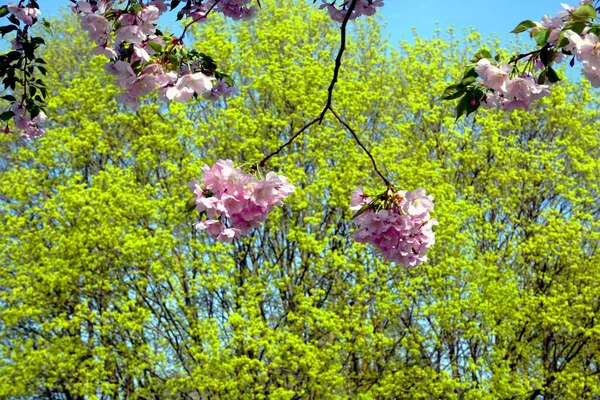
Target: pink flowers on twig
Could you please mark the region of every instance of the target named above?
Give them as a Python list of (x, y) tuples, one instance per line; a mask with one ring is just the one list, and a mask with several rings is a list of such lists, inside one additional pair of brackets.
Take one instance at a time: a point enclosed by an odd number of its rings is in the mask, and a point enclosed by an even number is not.
[(373, 200), (361, 190), (356, 190), (352, 193), (351, 210), (357, 211), (354, 219), (359, 223), (359, 228), (354, 234), (354, 239), (359, 242), (373, 244), (379, 249), (383, 256), (389, 260), (405, 266), (413, 267), (427, 261), (427, 251), (435, 242), (435, 236), (432, 227), (438, 224), (436, 220), (431, 218), (430, 213), (433, 209), (433, 197), (427, 195), (425, 189), (420, 188), (410, 192), (400, 191), (396, 192), (391, 186), (387, 191), (377, 197)]
[(490, 60), (484, 58), (478, 61), (475, 71), (482, 80), (484, 85), (494, 91), (493, 93), (487, 93), (482, 101), (482, 105), (487, 108), (501, 106), (507, 111), (511, 111), (515, 109), (523, 109), (528, 110), (531, 102), (551, 94), (548, 85), (539, 84), (537, 79), (533, 75), (526, 73), (519, 76), (510, 77), (513, 70), (513, 66), (506, 64), (501, 65), (498, 67), (491, 64)]
[(218, 160), (213, 167), (203, 166), (203, 181), (193, 180), (189, 183), (190, 190), (194, 193), (195, 209), (206, 216), (206, 220), (200, 220), (194, 227), (199, 230), (205, 230), (211, 236), (220, 241), (229, 242), (262, 223), (275, 206), (282, 206), (284, 199), (294, 192), (295, 187), (287, 181), (287, 177), (271, 172), (267, 173), (264, 179), (256, 179), (252, 174), (247, 174), (239, 168), (235, 168), (232, 160)]
[[(370, 16), (375, 15), (377, 7), (382, 7), (384, 4), (382, 0), (357, 0), (353, 11), (349, 18), (349, 20), (355, 19), (363, 15)], [(336, 1), (326, 0), (322, 0), (321, 9), (326, 8), (330, 16), (334, 21), (343, 22), (347, 14), (350, 1), (341, 1), (342, 5), (336, 6)]]

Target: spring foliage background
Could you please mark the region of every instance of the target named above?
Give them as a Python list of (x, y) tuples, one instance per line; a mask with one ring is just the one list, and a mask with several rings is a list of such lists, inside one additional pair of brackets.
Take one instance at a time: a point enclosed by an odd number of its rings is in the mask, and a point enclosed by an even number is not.
[(0, 398), (151, 399), (592, 399), (600, 397), (600, 290), (599, 207), (600, 131), (598, 98), (587, 82), (564, 82), (554, 87), (552, 96), (534, 105), (531, 112), (484, 112), (455, 124), (453, 105), (439, 100), (440, 95), (482, 43), (477, 32), (458, 38), (451, 32), (393, 47), (383, 38), (376, 20), (361, 21), (352, 33), (335, 96), (335, 108), (358, 131), (392, 181), (403, 189), (424, 187), (435, 196), (436, 244), (429, 252), (430, 262), (410, 270), (386, 262), (368, 247), (353, 242), (349, 192), (362, 184), (368, 193), (383, 189), (368, 160), (344, 129), (331, 118), (307, 131), (284, 155), (271, 160), (268, 166), (285, 174), (298, 189), (283, 208), (271, 214), (264, 227), (228, 246), (193, 231), (195, 217), (182, 213), (189, 193), (186, 183), (219, 158), (256, 163), (322, 110), (340, 34), (327, 15), (306, 3), (285, 0), (263, 9), (251, 24), (212, 20), (194, 31), (197, 49), (215, 55), (220, 66), (234, 75), (241, 94), (218, 103), (164, 104), (149, 100), (135, 113), (114, 101), (118, 90), (102, 69), (105, 59), (89, 57), (88, 42), (72, 16), (54, 21), (45, 56), (49, 66), (51, 130), (39, 141), (27, 142), (8, 134), (0, 138)]

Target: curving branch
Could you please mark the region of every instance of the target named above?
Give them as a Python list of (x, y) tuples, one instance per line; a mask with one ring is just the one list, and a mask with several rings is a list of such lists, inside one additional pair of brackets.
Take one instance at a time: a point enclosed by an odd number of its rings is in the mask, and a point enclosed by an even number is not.
[(340, 117), (332, 108), (333, 98), (333, 92), (338, 79), (342, 63), (343, 55), (346, 49), (347, 26), (351, 15), (356, 6), (357, 0), (351, 0), (348, 6), (347, 11), (341, 26), (340, 46), (336, 57), (333, 75), (327, 90), (328, 94), (326, 103), (323, 109), (320, 113), (318, 117), (307, 123), (290, 137), (290, 139), (276, 150), (263, 158), (257, 166), (264, 167), (270, 158), (279, 154), (284, 149), (293, 143), (295, 139), (303, 133), (310, 127), (316, 123), (321, 124), (328, 111), (332, 113), (337, 120), (348, 130), (361, 149), (369, 156), (375, 170), (387, 186), (391, 186), (390, 182), (380, 171), (377, 166), (373, 156), (360, 140), (355, 131), (344, 121)]

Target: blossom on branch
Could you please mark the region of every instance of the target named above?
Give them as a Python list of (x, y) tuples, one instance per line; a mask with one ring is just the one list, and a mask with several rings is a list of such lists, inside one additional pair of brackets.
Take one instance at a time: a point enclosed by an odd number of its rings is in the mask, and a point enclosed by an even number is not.
[[(357, 0), (353, 11), (349, 18), (349, 20), (355, 19), (363, 15), (370, 16), (375, 15), (377, 7), (382, 7), (384, 4), (382, 0)], [(336, 5), (337, 1), (326, 0), (322, 0), (321, 9), (327, 9), (331, 18), (335, 21), (340, 22), (344, 21), (349, 9), (350, 1), (341, 1), (340, 6)]]
[(33, 25), (41, 13), (39, 9), (32, 7), (25, 7), (18, 5), (14, 3), (9, 3), (7, 7), (8, 11), (18, 19), (24, 23), (24, 24), (29, 26)]
[(194, 227), (198, 230), (205, 230), (211, 236), (220, 241), (229, 242), (256, 227), (265, 220), (268, 214), (277, 206), (282, 206), (284, 199), (294, 192), (295, 187), (287, 181), (287, 177), (271, 172), (267, 173), (264, 179), (258, 179), (240, 169), (235, 167), (231, 160), (219, 160), (211, 167), (204, 165), (203, 170), (203, 177), (201, 181), (193, 180), (189, 183), (190, 190), (194, 193), (194, 203), (195, 209), (205, 216), (206, 220), (199, 221)]
[(354, 219), (359, 223), (359, 229), (352, 235), (357, 242), (372, 244), (389, 260), (405, 266), (413, 267), (427, 261), (427, 251), (435, 242), (435, 236), (432, 227), (438, 224), (436, 220), (431, 218), (430, 213), (434, 208), (433, 197), (427, 195), (425, 189), (420, 188), (410, 192), (396, 191), (391, 186), (386, 192), (373, 199), (365, 194), (361, 189), (355, 190), (352, 194), (350, 209), (356, 211)]

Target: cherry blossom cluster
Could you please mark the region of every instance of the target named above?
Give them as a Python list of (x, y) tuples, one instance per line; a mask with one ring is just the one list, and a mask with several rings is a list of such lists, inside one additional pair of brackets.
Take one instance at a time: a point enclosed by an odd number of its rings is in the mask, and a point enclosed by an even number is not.
[(542, 85), (538, 83), (538, 79), (533, 75), (527, 72), (521, 75), (517, 75), (511, 78), (511, 74), (514, 70), (513, 66), (508, 64), (504, 64), (499, 67), (492, 65), (489, 59), (484, 58), (478, 61), (475, 71), (482, 80), (484, 86), (489, 89), (481, 100), (481, 104), (485, 107), (489, 108), (494, 107), (501, 107), (506, 111), (511, 111), (515, 109), (523, 109), (528, 110), (532, 101), (537, 100), (545, 96), (551, 95), (548, 85)]
[[(33, 119), (29, 113), (28, 115), (25, 107), (16, 102), (11, 105), (11, 110), (14, 114), (13, 119), (15, 126), (19, 129), (22, 136), (28, 139), (37, 139), (45, 134), (44, 125), (47, 118), (45, 113), (41, 110)], [(8, 133), (7, 129), (4, 133)]]
[(26, 25), (30, 26), (34, 24), (37, 20), (41, 13), (37, 7), (23, 6), (20, 4), (13, 3), (9, 3), (7, 6), (8, 11), (18, 19)]
[(598, 37), (599, 32), (593, 33), (588, 29), (579, 34), (570, 30), (566, 32), (564, 36), (569, 40), (570, 45), (566, 46), (576, 57), (583, 64), (582, 71), (583, 75), (589, 80), (593, 87), (600, 87), (600, 41)]
[[(166, 4), (164, 0), (130, 1), (125, 8), (120, 8), (118, 1), (102, 0), (98, 1), (78, 1), (72, 10), (80, 14), (82, 25), (96, 45), (91, 53), (104, 55), (112, 60), (105, 65), (105, 70), (116, 77), (117, 82), (124, 91), (117, 99), (137, 110), (140, 98), (156, 90), (160, 100), (169, 102), (173, 101), (186, 102), (193, 98), (201, 96), (214, 100), (231, 95), (234, 91), (231, 80), (226, 75), (216, 72), (216, 65), (211, 58), (194, 50), (188, 51), (183, 45), (183, 38), (165, 37), (157, 28), (157, 23), (161, 15), (169, 9), (173, 10), (180, 4), (177, 0)], [(213, 0), (208, 2), (188, 1), (178, 13), (178, 18), (190, 18), (188, 25), (205, 20), (210, 11), (221, 12), (225, 15), (234, 19), (247, 19), (254, 15), (255, 7), (249, 5), (251, 0)]]
[(220, 241), (229, 242), (262, 223), (275, 206), (282, 206), (284, 199), (294, 192), (295, 187), (287, 181), (287, 177), (270, 172), (262, 179), (258, 179), (240, 169), (234, 167), (232, 160), (219, 160), (211, 167), (204, 165), (202, 181), (192, 180), (189, 184), (190, 189), (194, 194), (194, 208), (207, 218), (198, 222), (194, 227), (198, 230), (205, 230), (211, 236)]
[[(331, 18), (335, 21), (342, 22), (345, 18), (348, 12), (351, 2), (350, 0), (333, 1), (329, 0), (322, 0), (321, 9), (327, 9)], [(349, 18), (350, 20), (355, 19), (363, 15), (370, 16), (375, 15), (377, 7), (382, 7), (384, 4), (382, 0), (357, 0), (353, 11)], [(342, 4), (335, 4), (340, 3)]]
[(354, 239), (359, 242), (372, 244), (379, 249), (383, 256), (389, 260), (405, 266), (413, 267), (427, 261), (427, 251), (435, 242), (435, 236), (432, 227), (438, 224), (436, 220), (431, 218), (430, 213), (433, 209), (433, 197), (426, 194), (425, 189), (420, 188), (410, 192), (396, 191), (391, 186), (386, 192), (373, 199), (365, 194), (362, 189), (355, 190), (352, 194), (350, 209), (356, 211), (354, 219), (358, 222), (359, 227), (354, 234)]
[[(183, 41), (186, 31), (192, 24), (205, 21), (211, 12), (218, 12), (234, 20), (248, 20), (255, 16), (258, 9), (250, 0), (71, 0), (73, 11), (80, 15), (82, 25), (95, 45), (91, 54), (107, 56), (108, 60), (105, 70), (116, 77), (116, 81), (124, 92), (117, 99), (135, 109), (139, 107), (141, 98), (156, 90), (161, 101), (175, 101), (184, 102), (201, 97), (216, 102), (237, 92), (231, 77), (216, 70), (217, 66), (211, 57), (197, 51), (185, 49)], [(43, 124), (45, 114), (37, 118), (44, 109), (47, 91), (37, 72), (46, 75), (43, 59), (35, 56), (35, 50), (45, 42), (41, 37), (31, 37), (26, 30), (36, 22), (41, 14), (36, 0), (21, 0), (0, 7), (0, 17), (7, 15), (11, 25), (0, 26), (1, 36), (16, 30), (16, 36), (12, 41), (12, 52), (0, 55), (0, 74), (5, 90), (12, 90), (11, 94), (1, 97), (11, 103), (0, 115), (2, 121), (13, 120), (15, 127), (28, 126), (19, 134), (30, 139), (39, 137), (44, 133)], [(321, 7), (327, 9), (331, 18), (342, 22), (351, 8), (350, 20), (363, 15), (370, 16), (375, 14), (377, 8), (383, 6), (383, 0), (323, 0)], [(159, 19), (166, 11), (176, 11), (178, 20), (183, 19), (187, 20), (181, 37), (166, 36), (156, 27)], [(11, 106), (16, 103), (25, 108), (25, 114), (15, 114)], [(23, 88), (23, 96), (16, 96), (16, 90)], [(49, 30), (50, 23), (42, 19), (44, 27)], [(20, 69), (22, 77), (15, 76)], [(8, 124), (3, 131), (10, 132)]]
[(581, 0), (578, 6), (561, 5), (562, 9), (556, 16), (544, 15), (540, 22), (528, 20), (520, 22), (512, 32), (517, 33), (529, 31), (530, 36), (534, 38), (539, 48), (528, 53), (514, 56), (507, 62), (501, 62), (497, 55), (494, 59), (487, 50), (480, 51), (472, 62), (476, 64), (468, 66), (460, 83), (447, 88), (442, 98), (446, 100), (460, 99), (457, 106), (457, 117), (474, 112), (480, 105), (486, 108), (495, 107), (508, 111), (519, 109), (528, 110), (531, 103), (550, 94), (549, 84), (557, 83), (560, 79), (553, 66), (570, 57), (569, 65), (573, 67), (576, 59), (583, 63), (583, 74), (594, 87), (600, 87), (600, 46), (599, 42), (600, 26), (596, 24), (599, 9), (595, 8), (597, 0)]
[[(11, 2), (4, 6), (0, 7), (0, 16), (8, 16), (9, 25), (0, 26), (0, 32), (3, 36), (10, 32), (16, 32), (15, 38), (11, 42), (11, 51), (0, 55), (0, 78), (6, 91), (11, 90), (11, 94), (2, 95), (2, 98), (10, 103), (0, 114), (0, 119), (7, 122), (12, 119), (15, 128), (14, 132), (28, 139), (38, 138), (45, 133), (44, 126), (46, 116), (42, 110), (47, 92), (43, 81), (36, 79), (34, 72), (36, 68), (42, 74), (46, 73), (43, 60), (35, 55), (35, 50), (44, 42), (42, 38), (33, 36), (29, 33), (29, 28), (36, 23), (41, 14), (36, 0), (31, 0), (26, 3), (22, 0), (18, 3)], [(4, 132), (8, 134), (12, 131), (7, 123)]]

